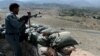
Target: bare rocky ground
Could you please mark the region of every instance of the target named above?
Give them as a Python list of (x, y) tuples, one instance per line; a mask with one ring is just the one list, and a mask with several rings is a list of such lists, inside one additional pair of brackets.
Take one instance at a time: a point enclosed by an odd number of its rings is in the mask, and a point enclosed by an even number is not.
[[(34, 14), (39, 11), (41, 11), (42, 15), (41, 13), (42, 17), (40, 18), (41, 17), (33, 18), (31, 19), (31, 23), (40, 24), (42, 24), (47, 25), (56, 29), (63, 29), (67, 31), (70, 31), (71, 32), (73, 37), (80, 43), (79, 46), (75, 46), (78, 48), (80, 48), (84, 50), (88, 51), (92, 53), (96, 56), (100, 56), (99, 52), (100, 54), (100, 40), (99, 42), (100, 36), (100, 31), (98, 31), (100, 28), (99, 29), (100, 25), (99, 23), (100, 21), (99, 20), (95, 20), (91, 18), (87, 18), (77, 17), (76, 16), (72, 17), (68, 16), (64, 17), (57, 16), (59, 15), (57, 13), (59, 12), (55, 9), (56, 10), (52, 9), (50, 10), (33, 10), (35, 11), (31, 10), (32, 12), (32, 14)], [(5, 41), (1, 41), (0, 39), (0, 44), (1, 46), (3, 42), (4, 45)], [(20, 12), (22, 16), (26, 11), (21, 11), (22, 12)], [(1, 20), (0, 23), (4, 23), (4, 18), (2, 22)]]

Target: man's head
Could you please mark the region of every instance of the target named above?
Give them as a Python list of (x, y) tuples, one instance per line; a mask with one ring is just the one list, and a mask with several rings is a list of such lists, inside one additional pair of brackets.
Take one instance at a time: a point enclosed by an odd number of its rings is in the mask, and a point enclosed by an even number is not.
[(19, 6), (20, 7), (17, 3), (13, 3), (9, 6), (9, 10), (15, 14), (18, 14), (19, 10)]

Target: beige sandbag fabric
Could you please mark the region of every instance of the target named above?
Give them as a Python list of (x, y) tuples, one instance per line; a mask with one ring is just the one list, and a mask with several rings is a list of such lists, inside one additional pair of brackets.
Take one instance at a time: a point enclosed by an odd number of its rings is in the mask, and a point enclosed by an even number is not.
[(76, 49), (74, 52), (73, 50), (70, 56), (96, 56), (91, 53), (87, 51), (85, 51), (81, 49)]

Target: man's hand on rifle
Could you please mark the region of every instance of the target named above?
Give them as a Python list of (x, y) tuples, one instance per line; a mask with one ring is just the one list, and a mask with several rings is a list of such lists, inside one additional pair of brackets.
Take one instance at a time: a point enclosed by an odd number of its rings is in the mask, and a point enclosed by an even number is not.
[(19, 21), (21, 22), (24, 21), (25, 25), (31, 17), (31, 12), (27, 12), (28, 15), (25, 15), (21, 17)]
[(31, 18), (31, 12), (27, 12), (29, 18), (30, 16)]

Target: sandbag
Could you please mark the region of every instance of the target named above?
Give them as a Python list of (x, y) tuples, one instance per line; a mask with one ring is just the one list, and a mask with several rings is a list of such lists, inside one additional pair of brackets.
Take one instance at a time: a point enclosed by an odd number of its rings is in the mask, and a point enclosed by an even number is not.
[(48, 29), (46, 29), (41, 32), (42, 33), (39, 37), (37, 41), (38, 41), (39, 44), (45, 46), (49, 46), (49, 39), (45, 37), (47, 36), (44, 36), (44, 33), (51, 34), (51, 30), (53, 29), (50, 28)]
[(35, 32), (35, 28), (31, 28), (33, 27), (27, 29), (26, 28), (25, 33)]
[(39, 36), (38, 41), (39, 44), (45, 46), (50, 46), (50, 40), (52, 40), (50, 39), (55, 40), (51, 38), (47, 38), (52, 34), (54, 34), (52, 33), (56, 31), (54, 31), (50, 28), (47, 29), (43, 30), (41, 35)]
[(35, 45), (36, 44), (37, 46), (37, 41), (39, 34), (40, 33), (34, 32), (32, 33), (31, 34), (29, 42)]
[(71, 37), (70, 32), (62, 32), (58, 33), (55, 33), (51, 35), (50, 35), (49, 39), (51, 39), (52, 46), (57, 46), (58, 48), (62, 48), (68, 46), (70, 46), (78, 44), (76, 40)]
[(46, 27), (39, 27), (37, 30), (38, 33), (42, 33), (40, 32), (44, 30), (48, 28)]
[(43, 27), (43, 25), (36, 24), (32, 24), (31, 27), (36, 28)]
[(38, 44), (39, 44), (43, 46), (48, 46), (48, 43), (46, 42), (48, 42), (46, 38), (41, 34), (40, 36), (39, 34), (38, 40), (37, 38)]
[(44, 30), (40, 33), (50, 33), (51, 34), (59, 32), (58, 30), (55, 30), (51, 28), (49, 28)]

